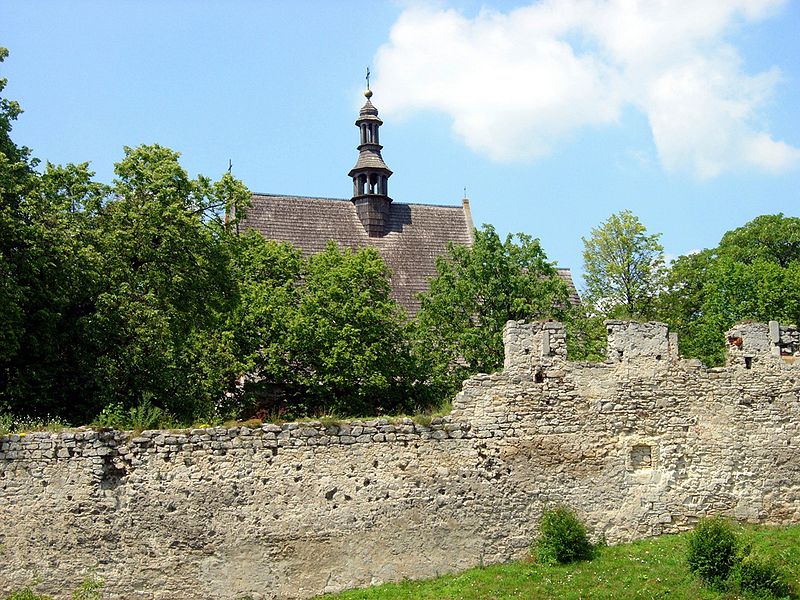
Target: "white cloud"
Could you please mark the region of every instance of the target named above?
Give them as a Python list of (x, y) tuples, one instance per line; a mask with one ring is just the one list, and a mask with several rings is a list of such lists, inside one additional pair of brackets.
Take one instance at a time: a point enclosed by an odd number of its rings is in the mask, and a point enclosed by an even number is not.
[(726, 170), (752, 165), (773, 172), (800, 165), (800, 150), (772, 138), (756, 124), (759, 111), (781, 76), (777, 69), (754, 75), (744, 74), (739, 54), (725, 39), (733, 27), (767, 17), (785, 4), (783, 0), (543, 0), (505, 14), (487, 9), (470, 19), (457, 11), (418, 4), (407, 7), (392, 28), (389, 42), (379, 49), (376, 61), (381, 107), (387, 113), (399, 114), (431, 109), (442, 111), (453, 118), (453, 129), (469, 147), (498, 161), (529, 160), (551, 153), (556, 146), (580, 128), (611, 126), (626, 107), (633, 106), (647, 116), (662, 165), (669, 170), (689, 170), (701, 177), (713, 177)]

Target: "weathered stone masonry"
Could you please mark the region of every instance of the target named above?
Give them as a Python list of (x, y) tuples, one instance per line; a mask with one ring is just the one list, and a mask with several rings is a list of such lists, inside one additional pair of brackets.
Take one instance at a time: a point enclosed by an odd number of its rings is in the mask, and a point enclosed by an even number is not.
[(771, 325), (747, 324), (732, 331), (729, 367), (710, 369), (677, 358), (676, 342), (663, 325), (608, 322), (609, 360), (603, 364), (567, 362), (563, 327), (556, 323), (509, 323), (505, 332), (506, 360), (502, 373), (472, 377), (455, 400), (452, 414), (425, 427), (404, 420), (395, 424), (382, 419), (338, 425), (315, 422), (234, 429), (216, 428), (177, 432), (145, 432), (134, 438), (120, 432), (35, 433), (0, 437), (0, 594), (40, 578), (40, 589), (64, 599), (91, 569), (106, 580), (106, 597), (127, 599), (304, 598), (318, 593), (408, 577), (420, 577), (523, 556), (535, 532), (535, 524), (544, 506), (565, 503), (575, 508), (594, 530), (612, 542), (685, 529), (703, 515), (723, 513), (744, 520), (778, 523), (800, 523), (800, 369), (793, 362), (797, 333)]

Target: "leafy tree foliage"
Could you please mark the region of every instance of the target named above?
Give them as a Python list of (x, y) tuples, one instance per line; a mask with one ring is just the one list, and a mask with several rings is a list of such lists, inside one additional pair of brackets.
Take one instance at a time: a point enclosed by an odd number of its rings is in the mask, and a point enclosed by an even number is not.
[(713, 366), (724, 361), (724, 332), (738, 321), (749, 319), (764, 321), (778, 320), (788, 324), (800, 324), (800, 219), (779, 214), (760, 216), (744, 226), (726, 233), (717, 248), (678, 258), (670, 269), (665, 290), (660, 300), (660, 317), (679, 333), (681, 349), (685, 355), (700, 358)]
[(257, 232), (250, 230), (235, 238), (232, 248), (232, 278), (238, 282), (238, 302), (229, 315), (226, 329), (233, 333), (234, 353), (241, 361), (241, 371), (245, 376), (237, 394), (229, 397), (229, 405), (225, 410), (270, 411), (285, 405), (286, 383), (293, 376), (294, 366), (287, 350), (292, 322), (291, 316), (299, 302), (299, 287), (305, 263), (299, 250), (286, 243), (279, 243), (266, 239)]
[(257, 233), (242, 237), (242, 250), (248, 257), (242, 261), (243, 287), (240, 311), (243, 318), (239, 339), (254, 381), (246, 388), (257, 392), (255, 404), (268, 411), (283, 412), (290, 416), (325, 413), (352, 415), (380, 414), (409, 408), (414, 377), (404, 314), (390, 297), (389, 272), (384, 262), (374, 249), (340, 250), (331, 242), (323, 252), (304, 260), (292, 246), (264, 240)]
[[(43, 174), (35, 171), (38, 161), (31, 158), (29, 149), (16, 146), (10, 137), (11, 125), (22, 111), (16, 102), (0, 97), (0, 303), (3, 307), (0, 317), (0, 409), (24, 415), (42, 416), (48, 413), (59, 416), (68, 411), (74, 400), (88, 393), (91, 388), (91, 378), (85, 369), (88, 353), (82, 330), (84, 319), (91, 310), (91, 298), (96, 258), (86, 241), (91, 231), (91, 216), (96, 212), (106, 188), (94, 182), (86, 164), (61, 167), (47, 164)], [(0, 49), (0, 62), (8, 55), (6, 49)], [(0, 92), (5, 86), (5, 80), (0, 80)]]
[(481, 230), (476, 230), (474, 243), (471, 247), (451, 246), (447, 254), (437, 260), (437, 276), (431, 283), (430, 291), (422, 295), (422, 304), (416, 323), (416, 353), (424, 365), (423, 371), (431, 373), (431, 382), (434, 395), (447, 398), (458, 390), (463, 379), (478, 372), (491, 372), (501, 368), (503, 360), (502, 329), (508, 320), (555, 318), (563, 318), (569, 309), (566, 285), (557, 275), (537, 240), (524, 234), (510, 235), (503, 241), (491, 226), (485, 224)]
[(650, 318), (654, 311), (654, 301), (660, 291), (664, 265), (663, 247), (659, 243), (660, 234), (648, 235), (644, 226), (631, 211), (627, 210), (610, 216), (608, 220), (592, 230), (589, 238), (583, 238), (584, 248), (583, 254), (585, 271), (586, 295), (585, 300), (594, 306), (595, 311), (614, 318)]
[(719, 253), (728, 257), (737, 262), (751, 264), (759, 260), (776, 264), (782, 268), (786, 268), (800, 259), (800, 218), (794, 217), (786, 217), (781, 213), (774, 215), (764, 215), (757, 217), (742, 227), (733, 230), (726, 233), (721, 240), (719, 246)]
[[(19, 147), (11, 140), (10, 134), (12, 125), (22, 111), (18, 103), (0, 96), (0, 306), (4, 307), (0, 317), (0, 361), (10, 359), (18, 353), (24, 331), (24, 315), (23, 304), (24, 296), (19, 279), (18, 268), (20, 249), (24, 244), (24, 237), (15, 225), (21, 220), (19, 208), (21, 200), (28, 192), (33, 182), (33, 169), (35, 165), (30, 159), (30, 150)], [(7, 49), (0, 47), (0, 64), (8, 55)], [(8, 82), (3, 77), (0, 81), (0, 95)]]
[(236, 364), (223, 326), (236, 301), (235, 285), (229, 274), (229, 233), (220, 217), (222, 209), (244, 205), (250, 194), (228, 174), (215, 184), (203, 177), (191, 180), (179, 164), (177, 153), (157, 145), (125, 149), (125, 157), (116, 166), (117, 179), (112, 190), (115, 199), (107, 203), (98, 216), (96, 244), (103, 276), (89, 333), (98, 347), (96, 374), (100, 397), (104, 403), (120, 401), (128, 407), (155, 396), (176, 416), (207, 415), (213, 413), (215, 399), (230, 381), (229, 368)]
[(48, 414), (64, 416), (64, 408), (71, 405), (76, 397), (91, 395), (93, 386), (90, 370), (93, 351), (84, 329), (93, 309), (93, 296), (99, 276), (99, 256), (87, 241), (92, 234), (92, 218), (105, 192), (105, 187), (94, 182), (86, 164), (79, 165), (55, 166), (48, 163), (44, 172), (32, 178), (30, 191), (19, 201), (14, 220), (17, 246), (11, 253), (18, 293), (24, 300), (18, 351), (7, 358), (5, 392), (15, 411), (38, 416)]
[(304, 276), (300, 302), (293, 320), (292, 343), (300, 368), (296, 370), (294, 384), (302, 389), (307, 402), (312, 400), (316, 407), (354, 414), (393, 412), (403, 407), (411, 366), (405, 326), (405, 316), (390, 296), (389, 270), (375, 249), (367, 248), (354, 252), (340, 250), (330, 242), (324, 252), (310, 257)]

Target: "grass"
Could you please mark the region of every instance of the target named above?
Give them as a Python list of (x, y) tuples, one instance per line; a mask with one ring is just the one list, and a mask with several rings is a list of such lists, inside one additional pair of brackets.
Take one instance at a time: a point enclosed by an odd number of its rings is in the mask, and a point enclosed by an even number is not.
[[(439, 599), (494, 600), (519, 598), (564, 599), (655, 599), (702, 600), (706, 599), (731, 600), (751, 597), (733, 591), (719, 592), (706, 589), (690, 574), (686, 560), (687, 535), (683, 533), (604, 548), (595, 560), (562, 565), (543, 565), (531, 560), (473, 569), (460, 573), (423, 581), (409, 581), (318, 597), (327, 599), (352, 600)], [(743, 542), (752, 542), (754, 554), (772, 558), (779, 563), (796, 594), (800, 588), (800, 525), (783, 528), (749, 526), (735, 526)]]
[(38, 418), (16, 417), (7, 413), (0, 413), (0, 435), (6, 435), (12, 433), (22, 433), (42, 431), (47, 431), (53, 433), (57, 433), (70, 428), (70, 425), (52, 417)]
[[(135, 407), (125, 410), (121, 403), (111, 403), (86, 427), (132, 431), (137, 435), (144, 430), (153, 429), (176, 431), (187, 431), (191, 429), (224, 426), (229, 428), (246, 426), (253, 429), (265, 423), (282, 424), (288, 421), (277, 413), (272, 413), (244, 420), (218, 417), (201, 422), (183, 423), (177, 421), (167, 412), (145, 401)], [(294, 419), (290, 422), (320, 421), (323, 426), (338, 426), (354, 421), (362, 421), (380, 418), (386, 419), (389, 423), (398, 424), (408, 417), (417, 425), (429, 427), (434, 418), (444, 416), (452, 411), (451, 401), (446, 401), (436, 406), (418, 410), (412, 415), (407, 414), (375, 416), (366, 415), (362, 416), (355, 415), (347, 416), (337, 414), (311, 415)], [(74, 428), (70, 425), (50, 416), (43, 419), (36, 419), (16, 416), (8, 413), (0, 412), (0, 435), (40, 431), (59, 432)]]

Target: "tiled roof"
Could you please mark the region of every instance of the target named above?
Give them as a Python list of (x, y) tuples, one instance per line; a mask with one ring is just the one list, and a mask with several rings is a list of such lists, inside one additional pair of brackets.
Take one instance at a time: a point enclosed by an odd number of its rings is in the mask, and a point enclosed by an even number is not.
[(556, 270), (559, 277), (563, 280), (566, 285), (569, 296), (569, 301), (572, 306), (580, 306), (581, 301), (575, 285), (573, 281), (570, 269), (568, 268), (557, 267)]
[(468, 206), (449, 206), (391, 203), (387, 234), (381, 237), (369, 237), (357, 215), (355, 207), (350, 200), (256, 194), (252, 196), (252, 204), (242, 222), (242, 227), (256, 229), (269, 239), (288, 242), (299, 248), (307, 255), (322, 251), (330, 239), (343, 248), (375, 247), (393, 272), (391, 281), (393, 298), (413, 316), (418, 310), (420, 305), (417, 294), (428, 289), (430, 280), (436, 275), (435, 259), (444, 253), (449, 242), (459, 245), (470, 245), (472, 241), (472, 222)]

